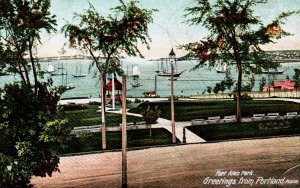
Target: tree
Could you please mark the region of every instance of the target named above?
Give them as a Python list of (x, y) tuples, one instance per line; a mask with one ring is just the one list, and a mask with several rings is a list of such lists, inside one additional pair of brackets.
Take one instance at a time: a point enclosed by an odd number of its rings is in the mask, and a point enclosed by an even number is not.
[[(20, 76), (20, 81), (5, 86), (0, 92), (0, 129), (1, 133), (0, 142), (0, 182), (0, 186), (9, 187), (29, 187), (30, 179), (33, 175), (45, 177), (47, 173), (50, 177), (53, 171), (58, 171), (59, 155), (61, 154), (65, 141), (68, 137), (70, 130), (64, 126), (65, 120), (59, 120), (59, 113), (57, 105), (60, 95), (63, 91), (62, 88), (52, 88), (52, 80), (50, 79), (46, 82), (40, 82), (38, 73), (39, 67), (37, 59), (34, 55), (35, 46), (40, 43), (40, 36), (42, 31), (49, 33), (55, 30), (56, 21), (55, 16), (50, 14), (49, 10), (50, 6), (50, 0), (1, 0), (0, 13), (0, 72), (11, 72)], [(29, 75), (32, 70), (33, 79)], [(25, 57), (29, 57), (30, 67), (28, 61)]]
[(159, 118), (161, 112), (158, 108), (158, 106), (155, 106), (155, 108), (151, 108), (149, 105), (147, 108), (142, 110), (141, 113), (141, 114), (143, 117), (143, 118), (147, 125), (150, 129), (150, 137), (152, 136), (151, 125), (157, 123), (157, 119)]
[(262, 78), (259, 84), (259, 91), (263, 91), (263, 87), (266, 85), (266, 81), (267, 81), (265, 77), (262, 77)]
[(242, 78), (243, 74), (248, 75), (262, 72), (262, 69), (277, 68), (278, 64), (272, 62), (261, 48), (261, 46), (273, 42), (274, 37), (277, 39), (290, 34), (282, 30), (281, 26), (286, 18), (291, 15), (298, 12), (292, 11), (282, 13), (270, 23), (264, 25), (261, 18), (255, 15), (253, 8), (254, 7), (267, 2), (262, 0), (216, 0), (213, 5), (209, 0), (196, 0), (197, 6), (186, 8), (187, 16), (193, 17), (187, 21), (191, 24), (201, 24), (209, 30), (210, 34), (205, 41), (191, 43), (181, 46), (183, 48), (189, 51), (189, 56), (199, 57), (199, 64), (194, 69), (201, 67), (205, 62), (209, 62), (209, 66), (214, 66), (216, 61), (221, 59), (224, 63), (235, 63), (238, 72), (237, 85), (237, 107), (236, 112), (238, 122), (241, 118), (241, 98)]
[(297, 95), (300, 83), (300, 69), (294, 69), (294, 73), (295, 72), (293, 76), (293, 79), (295, 82), (294, 88), (296, 88), (296, 93), (297, 91), (296, 96), (297, 98)]
[(37, 85), (37, 95), (32, 89), (28, 88), (26, 84), (21, 84), (16, 84), (6, 85), (1, 95), (0, 102), (1, 106), (0, 123), (0, 129), (1, 133), (0, 142), (0, 171), (1, 169), (0, 181), (4, 187), (30, 187), (30, 180), (33, 175), (45, 177), (47, 173), (50, 177), (54, 171), (58, 171), (59, 156), (65, 146), (65, 143), (71, 130), (64, 125), (66, 120), (60, 120), (57, 105), (59, 98), (59, 93), (53, 90), (48, 90), (46, 83)]
[[(55, 16), (50, 14), (49, 10), (50, 6), (50, 0), (1, 0), (0, 15), (0, 66), (2, 70), (7, 67), (5, 70), (20, 75), (21, 81), (29, 87), (34, 85), (35, 93), (37, 93), (38, 71), (39, 68), (38, 63), (33, 54), (35, 47), (40, 41), (40, 35), (43, 30), (49, 33), (56, 30), (54, 27), (56, 24)], [(32, 85), (29, 75), (30, 68), (33, 73), (34, 84)], [(29, 56), (31, 66), (29, 67), (26, 59), (24, 58)]]
[[(119, 62), (120, 54), (124, 53), (130, 56), (138, 56), (142, 57), (142, 55), (138, 48), (137, 44), (140, 43), (145, 44), (149, 49), (149, 44), (150, 38), (148, 34), (148, 26), (152, 21), (152, 14), (154, 10), (143, 9), (137, 6), (137, 1), (132, 1), (127, 4), (120, 0), (121, 5), (114, 8), (112, 8), (113, 15), (105, 17), (99, 13), (90, 3), (90, 7), (82, 13), (75, 13), (75, 19), (80, 20), (78, 24), (67, 23), (62, 29), (69, 41), (70, 47), (79, 49), (87, 53), (92, 56), (93, 61), (100, 73), (101, 84), (102, 118), (102, 148), (106, 149), (105, 122), (105, 104), (104, 106), (105, 97), (106, 73), (108, 73), (108, 67), (113, 62)], [(101, 62), (102, 59), (105, 62)]]

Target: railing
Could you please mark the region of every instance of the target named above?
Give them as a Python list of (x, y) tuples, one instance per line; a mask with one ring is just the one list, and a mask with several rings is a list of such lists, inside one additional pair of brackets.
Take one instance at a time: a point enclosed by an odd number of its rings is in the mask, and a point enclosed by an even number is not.
[[(241, 95), (247, 94), (249, 96), (253, 98), (267, 98), (271, 97), (288, 98), (300, 98), (300, 89), (299, 91), (295, 90), (284, 90), (286, 91), (281, 90), (279, 91), (268, 91), (246, 92), (242, 92)], [(211, 99), (233, 99), (234, 97), (234, 95), (229, 93), (220, 93), (218, 94), (207, 94), (195, 95), (191, 95), (191, 98), (198, 99)]]

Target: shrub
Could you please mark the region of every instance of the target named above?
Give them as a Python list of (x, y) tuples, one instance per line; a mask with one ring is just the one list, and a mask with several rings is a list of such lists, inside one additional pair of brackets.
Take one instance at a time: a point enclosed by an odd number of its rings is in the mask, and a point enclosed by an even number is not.
[(151, 124), (155, 124), (156, 123), (158, 118), (159, 118), (161, 112), (158, 108), (158, 106), (156, 106), (153, 108), (149, 107), (151, 106), (149, 104), (147, 108), (142, 110), (141, 113), (143, 117), (143, 118), (146, 123), (150, 128), (150, 137), (152, 136), (151, 129)]
[(68, 105), (64, 105), (62, 106), (64, 111), (69, 111), (82, 110), (87, 109), (87, 107), (83, 105), (73, 104), (66, 104)]
[(135, 97), (134, 103), (141, 103), (142, 101), (140, 99), (136, 98)]

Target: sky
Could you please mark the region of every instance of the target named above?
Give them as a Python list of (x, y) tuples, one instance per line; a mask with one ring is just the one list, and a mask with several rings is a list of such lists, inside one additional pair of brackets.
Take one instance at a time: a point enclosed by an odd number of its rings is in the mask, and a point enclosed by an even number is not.
[[(149, 26), (149, 34), (152, 40), (150, 44), (151, 49), (147, 50), (145, 46), (139, 45), (141, 51), (145, 58), (150, 59), (154, 58), (167, 57), (172, 47), (178, 57), (184, 55), (184, 51), (178, 49), (178, 46), (187, 43), (202, 40), (210, 33), (201, 25), (191, 26), (186, 23), (187, 18), (184, 17), (186, 7), (191, 7), (195, 4), (195, 0), (140, 0), (139, 5), (144, 8), (151, 9), (157, 9), (158, 11), (153, 13), (153, 22)], [(120, 2), (117, 0), (92, 0), (88, 1), (84, 0), (52, 0), (50, 13), (56, 15), (57, 23), (57, 33), (45, 34), (42, 35), (42, 44), (38, 48), (37, 55), (40, 57), (59, 56), (59, 51), (67, 40), (61, 32), (61, 29), (67, 22), (74, 23), (73, 17), (75, 12), (80, 13), (89, 8), (89, 1), (96, 9), (96, 10), (104, 15), (110, 14), (110, 8), (117, 6)], [(263, 47), (264, 50), (300, 50), (300, 15), (293, 15), (287, 19), (287, 24), (282, 26), (283, 29), (295, 35), (286, 37), (277, 41), (273, 44)], [(255, 15), (260, 16), (265, 23), (267, 23), (282, 12), (292, 10), (300, 10), (300, 0), (268, 0), (268, 3), (255, 7)], [(76, 50), (67, 48), (66, 48), (67, 51), (65, 55), (72, 55), (83, 54)], [(130, 0), (125, 0), (123, 1), (127, 2)]]

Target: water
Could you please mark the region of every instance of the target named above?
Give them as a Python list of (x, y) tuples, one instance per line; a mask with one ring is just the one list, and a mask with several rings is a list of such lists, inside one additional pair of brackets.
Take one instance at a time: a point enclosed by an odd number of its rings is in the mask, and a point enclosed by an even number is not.
[[(84, 59), (80, 60), (65, 60), (41, 63), (42, 70), (47, 70), (48, 65), (54, 65), (58, 72), (67, 72), (68, 74), (64, 76), (50, 76), (50, 74), (45, 74), (43, 80), (52, 77), (55, 86), (69, 84), (75, 85), (76, 88), (65, 92), (62, 96), (62, 98), (82, 97), (98, 97), (100, 92), (99, 85), (99, 76), (94, 77), (95, 66), (90, 68), (91, 60)], [(203, 67), (195, 71), (190, 71), (197, 63), (197, 61), (181, 61), (177, 63), (179, 72), (184, 71), (174, 84), (174, 94), (178, 96), (186, 96), (200, 94), (209, 86), (213, 86), (225, 78), (225, 74), (217, 73), (214, 68)], [(143, 96), (143, 93), (147, 91), (154, 91), (155, 87), (155, 72), (158, 68), (159, 61), (138, 60), (122, 60), (122, 66), (125, 73), (129, 72), (131, 74), (133, 64), (138, 66), (141, 74), (139, 79), (142, 85), (141, 87), (132, 87), (130, 83), (134, 83), (133, 78), (127, 78), (127, 96), (139, 97)], [(157, 76), (157, 94), (162, 97), (166, 97), (170, 95), (170, 81), (168, 77), (161, 77)], [(282, 69), (286, 69), (284, 73), (276, 75), (276, 79), (283, 80), (288, 74), (291, 79), (294, 74), (294, 68), (300, 68), (299, 63), (282, 63)], [(11, 83), (20, 79), (17, 75), (1, 76), (0, 79), (0, 86), (2, 89), (5, 83)], [(268, 78), (267, 74), (255, 75), (256, 82), (253, 91), (259, 91), (259, 82), (263, 76), (264, 77)], [(72, 74), (76, 74), (76, 66), (79, 74), (79, 70), (81, 66), (81, 74), (87, 74), (87, 77), (73, 78)], [(231, 65), (231, 75), (236, 81), (237, 73), (234, 65)], [(65, 69), (57, 69), (63, 65)], [(121, 82), (121, 78), (117, 75), (117, 79)], [(244, 78), (244, 85), (247, 81), (247, 78)]]

